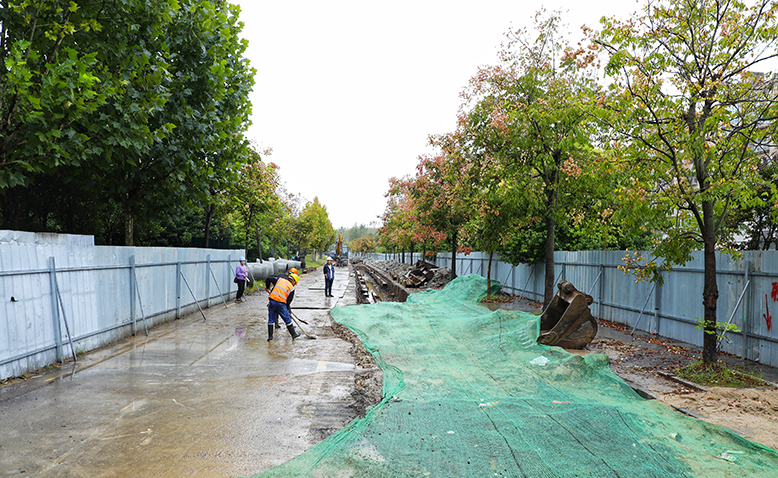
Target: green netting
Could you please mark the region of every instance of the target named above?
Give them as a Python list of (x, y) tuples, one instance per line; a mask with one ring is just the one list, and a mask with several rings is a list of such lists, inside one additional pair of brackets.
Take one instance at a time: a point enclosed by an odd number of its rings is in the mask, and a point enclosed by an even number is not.
[(778, 476), (778, 452), (742, 438), (723, 428), (681, 415), (662, 405), (640, 397), (609, 369), (606, 355), (577, 356), (558, 348), (536, 344), (540, 318), (523, 312), (491, 311), (476, 304), (487, 288), (485, 278), (473, 275), (458, 278), (442, 290), (412, 294), (407, 302), (343, 307), (332, 310), (332, 318), (357, 332), (384, 372), (384, 401), (369, 410), (365, 419), (356, 420), (304, 454), (259, 476), (364, 477), (471, 477), (503, 476), (518, 477), (772, 477)]

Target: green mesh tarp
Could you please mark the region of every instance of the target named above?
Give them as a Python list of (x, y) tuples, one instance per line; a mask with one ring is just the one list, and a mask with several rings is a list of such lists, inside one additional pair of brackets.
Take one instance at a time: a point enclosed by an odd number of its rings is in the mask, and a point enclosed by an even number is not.
[(641, 477), (778, 477), (778, 452), (744, 439), (723, 428), (675, 412), (661, 404), (640, 397), (608, 368), (608, 358), (603, 355), (576, 356), (558, 348), (536, 344), (540, 318), (523, 312), (491, 311), (476, 304), (486, 291), (486, 279), (473, 275), (458, 278), (442, 290), (412, 294), (406, 303), (385, 303), (337, 308), (331, 312), (334, 319), (355, 331), (384, 371), (383, 401), (369, 410), (365, 418), (353, 422), (297, 458), (257, 476), (280, 477)]

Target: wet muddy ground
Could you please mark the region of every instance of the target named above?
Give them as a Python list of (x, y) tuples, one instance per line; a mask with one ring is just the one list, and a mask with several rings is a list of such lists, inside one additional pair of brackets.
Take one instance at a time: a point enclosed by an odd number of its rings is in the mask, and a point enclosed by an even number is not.
[(316, 272), (302, 276), (293, 308), (307, 333), (317, 339), (302, 337), (293, 341), (285, 328), (276, 331), (274, 341), (267, 342), (267, 294), (258, 290), (243, 303), (206, 309), (206, 322), (197, 314), (153, 328), (149, 337), (137, 336), (81, 357), (77, 365), (42, 371), (29, 379), (11, 381), (0, 388), (0, 476), (85, 477), (151, 476), (158, 477), (217, 477), (250, 476), (291, 459), (346, 425), (366, 409), (373, 383), (380, 380), (367, 360), (355, 360), (353, 343), (334, 333), (328, 311), (331, 307), (355, 302), (345, 269), (336, 273), (335, 298), (324, 299), (323, 281)]

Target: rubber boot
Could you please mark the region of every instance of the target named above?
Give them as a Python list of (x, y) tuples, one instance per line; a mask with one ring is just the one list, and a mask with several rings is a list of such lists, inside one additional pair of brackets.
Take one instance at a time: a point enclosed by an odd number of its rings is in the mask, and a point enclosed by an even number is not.
[(288, 330), (293, 339), (299, 338), (301, 334), (297, 333), (295, 330), (294, 325), (290, 324), (286, 326)]
[(268, 337), (267, 341), (272, 341), (273, 339), (273, 331), (274, 329), (273, 324), (268, 324)]

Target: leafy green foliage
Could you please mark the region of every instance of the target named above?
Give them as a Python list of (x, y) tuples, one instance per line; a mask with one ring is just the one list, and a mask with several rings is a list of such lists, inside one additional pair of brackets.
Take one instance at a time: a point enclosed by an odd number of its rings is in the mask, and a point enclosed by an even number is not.
[(664, 234), (653, 239), (652, 256), (643, 264), (628, 264), (658, 280), (660, 269), (688, 261), (692, 250), (702, 246), (704, 253), (705, 282), (702, 299), (705, 305), (703, 358), (706, 363), (716, 362), (716, 305), (717, 295), (715, 250), (731, 242), (733, 211), (759, 205), (763, 199), (756, 193), (762, 180), (758, 173), (762, 158), (778, 132), (775, 112), (778, 108), (778, 89), (770, 76), (753, 73), (765, 60), (778, 57), (778, 4), (769, 0), (759, 0), (747, 3), (702, 0), (694, 2), (657, 1), (650, 4), (642, 15), (624, 24), (608, 18), (596, 42), (610, 54), (605, 70), (614, 80), (610, 86), (612, 114), (600, 118), (621, 135), (622, 154), (631, 161), (633, 183), (621, 190), (622, 197), (638, 199), (642, 205), (634, 208), (636, 222), (651, 220)]
[[(239, 9), (225, 0), (168, 0), (156, 2), (121, 0), (87, 3), (52, 0), (41, 2), (10, 1), (0, 12), (3, 34), (0, 114), (0, 212), (6, 227), (91, 233), (112, 243), (134, 244), (136, 228), (141, 240), (162, 240), (154, 231), (161, 224), (172, 224), (167, 218), (201, 210), (212, 212), (218, 199), (235, 179), (248, 157), (248, 144), (243, 137), (251, 109), (248, 99), (255, 73), (243, 55), (247, 45), (239, 36), (243, 25), (238, 19)], [(61, 200), (82, 203), (87, 211), (95, 203), (108, 213), (77, 219), (78, 214), (50, 207)], [(54, 174), (62, 188), (47, 180)], [(117, 210), (121, 233), (116, 236)]]
[(326, 207), (319, 202), (318, 197), (315, 197), (313, 201), (307, 203), (294, 222), (293, 228), (294, 232), (294, 237), (299, 241), (298, 248), (302, 251), (323, 251), (335, 241), (335, 231), (329, 219)]
[(33, 174), (49, 173), (61, 165), (77, 165), (93, 151), (88, 141), (89, 137), (78, 127), (78, 121), (107, 103), (116, 92), (119, 85), (112, 78), (112, 73), (101, 61), (99, 51), (100, 45), (91, 45), (90, 37), (101, 28), (97, 20), (98, 7), (92, 6), (81, 8), (69, 1), (26, 2), (11, 0), (0, 11), (0, 37), (2, 41), (0, 68), (0, 179), (0, 190), (28, 184)]

